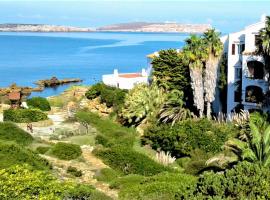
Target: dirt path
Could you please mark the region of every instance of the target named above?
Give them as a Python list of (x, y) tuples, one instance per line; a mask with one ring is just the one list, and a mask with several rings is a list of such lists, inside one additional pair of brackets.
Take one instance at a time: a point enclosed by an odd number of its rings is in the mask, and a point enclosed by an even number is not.
[(95, 172), (101, 169), (106, 168), (108, 167), (99, 159), (94, 156), (89, 148), (82, 148), (82, 157), (84, 158), (85, 162), (81, 162), (74, 160), (70, 161), (60, 160), (59, 159), (48, 156), (43, 155), (43, 157), (50, 161), (53, 164), (54, 168), (59, 174), (63, 179), (67, 179), (70, 175), (66, 173), (67, 168), (70, 166), (77, 168), (77, 169), (82, 171), (83, 173), (82, 177), (78, 178), (76, 178), (77, 181), (81, 183), (85, 183), (89, 184), (93, 186), (98, 190), (104, 193), (114, 199), (117, 199), (118, 195), (117, 191), (115, 190), (110, 189), (108, 184), (100, 182), (99, 182), (94, 178)]

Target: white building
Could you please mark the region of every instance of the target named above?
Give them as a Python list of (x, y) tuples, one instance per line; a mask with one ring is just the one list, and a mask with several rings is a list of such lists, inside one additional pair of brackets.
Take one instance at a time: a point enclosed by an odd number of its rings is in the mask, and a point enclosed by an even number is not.
[(264, 67), (264, 61), (262, 57), (255, 55), (256, 47), (257, 36), (259, 32), (265, 25), (265, 17), (262, 17), (261, 21), (255, 24), (245, 27), (245, 29), (236, 33), (232, 33), (221, 38), (224, 44), (224, 50), (226, 54), (228, 63), (227, 74), (228, 89), (227, 90), (227, 113), (230, 113), (237, 105), (242, 104), (245, 110), (263, 109), (263, 103), (264, 95), (269, 89), (267, 78), (268, 78), (268, 74), (266, 74)]
[(115, 69), (113, 74), (103, 75), (102, 78), (102, 82), (107, 85), (120, 88), (121, 89), (132, 89), (135, 85), (140, 83), (144, 83), (148, 84), (149, 75), (145, 69), (141, 69), (143, 70), (139, 73), (119, 73), (117, 69)]

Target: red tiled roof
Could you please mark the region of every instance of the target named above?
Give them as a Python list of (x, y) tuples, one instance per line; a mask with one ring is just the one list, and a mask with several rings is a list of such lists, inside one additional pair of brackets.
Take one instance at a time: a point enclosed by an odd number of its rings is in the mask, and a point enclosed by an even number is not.
[(18, 92), (12, 92), (8, 94), (9, 101), (10, 100), (20, 100), (21, 96), (22, 95)]
[(135, 78), (142, 77), (142, 74), (140, 73), (131, 73), (127, 74), (119, 74), (119, 77), (126, 78)]

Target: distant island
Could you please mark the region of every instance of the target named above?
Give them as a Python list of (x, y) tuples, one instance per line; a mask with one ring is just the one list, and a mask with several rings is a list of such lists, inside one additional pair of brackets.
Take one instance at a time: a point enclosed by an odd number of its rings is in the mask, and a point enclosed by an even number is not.
[(96, 30), (89, 28), (84, 28), (68, 26), (49, 25), (43, 24), (0, 24), (0, 32), (92, 32)]
[(0, 32), (148, 32), (152, 33), (156, 32), (181, 33), (200, 33), (204, 32), (208, 29), (211, 28), (211, 24), (191, 24), (169, 23), (159, 23), (137, 22), (127, 23), (115, 24), (101, 27), (97, 28), (85, 28), (69, 26), (48, 25), (44, 24), (0, 24)]
[(97, 29), (97, 31), (114, 32), (162, 32), (181, 33), (200, 33), (204, 32), (208, 29), (212, 27), (210, 24), (190, 24), (170, 23), (157, 23), (139, 22), (136, 22), (132, 23), (124, 23), (111, 25), (102, 27)]

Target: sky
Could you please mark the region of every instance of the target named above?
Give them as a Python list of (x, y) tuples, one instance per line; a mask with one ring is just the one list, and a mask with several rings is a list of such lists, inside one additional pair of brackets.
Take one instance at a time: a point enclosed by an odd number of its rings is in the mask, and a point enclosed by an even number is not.
[(81, 0), (77, 1), (73, 0), (49, 0), (45, 1), (37, 0), (28, 1), (18, 0), (0, 0), (0, 23), (31, 23), (46, 24), (67, 25), (85, 27), (98, 27), (116, 23), (145, 21), (143, 22), (168, 22), (191, 23), (209, 23), (214, 27), (224, 33), (237, 31), (249, 24), (257, 22), (263, 14), (270, 15), (270, 0), (259, 0), (255, 1), (247, 0), (243, 1), (229, 0), (225, 1), (221, 0), (195, 0), (191, 1), (177, 0), (168, 1), (162, 0), (127, 0), (123, 1), (109, 0)]

